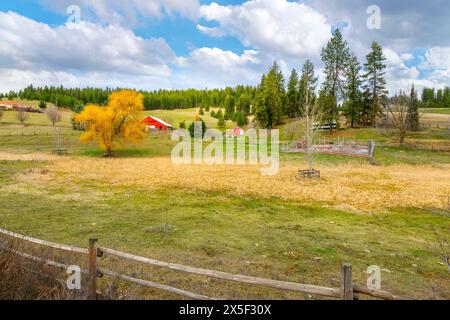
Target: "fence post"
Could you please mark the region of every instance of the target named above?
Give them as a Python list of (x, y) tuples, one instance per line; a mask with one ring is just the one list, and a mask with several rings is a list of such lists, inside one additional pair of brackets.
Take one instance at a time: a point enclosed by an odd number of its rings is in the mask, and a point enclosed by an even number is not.
[(96, 300), (97, 298), (97, 246), (96, 244), (98, 240), (97, 238), (90, 238), (89, 241), (89, 268), (88, 291), (88, 299), (91, 300)]
[(341, 269), (341, 299), (344, 300), (352, 300), (354, 299), (353, 288), (352, 269), (352, 265), (348, 263), (343, 263)]

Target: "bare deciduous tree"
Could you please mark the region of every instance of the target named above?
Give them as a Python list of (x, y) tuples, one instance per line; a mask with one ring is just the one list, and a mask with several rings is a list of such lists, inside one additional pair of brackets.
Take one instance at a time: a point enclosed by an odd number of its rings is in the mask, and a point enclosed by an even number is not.
[(388, 111), (391, 116), (392, 121), (391, 122), (393, 127), (399, 131), (399, 141), (400, 145), (403, 145), (405, 140), (406, 135), (409, 130), (409, 128), (407, 118), (408, 112), (408, 108), (406, 105), (400, 104), (396, 105), (394, 109), (390, 106), (388, 107)]
[(54, 127), (56, 123), (60, 122), (62, 117), (60, 112), (58, 108), (53, 106), (52, 106), (48, 108), (47, 109), (45, 112), (47, 115), (48, 118), (52, 123)]
[(450, 252), (448, 252), (450, 245), (450, 243), (448, 239), (445, 235), (440, 234), (436, 228), (432, 226), (431, 229), (435, 237), (436, 241), (436, 246), (440, 252), (439, 256), (439, 260), (441, 261), (443, 265), (448, 267), (448, 271), (450, 272)]
[(16, 117), (17, 115), (17, 119), (22, 125), (28, 118), (28, 113), (27, 113), (25, 108), (24, 107), (20, 107), (18, 111)]
[(313, 166), (314, 164), (315, 152), (313, 148), (314, 142), (316, 138), (317, 133), (321, 125), (317, 125), (322, 121), (319, 118), (318, 105), (317, 100), (312, 103), (310, 100), (311, 94), (308, 88), (305, 88), (304, 97), (305, 97), (303, 106), (304, 110), (305, 126), (306, 137), (308, 166), (308, 169), (311, 173), (314, 169)]

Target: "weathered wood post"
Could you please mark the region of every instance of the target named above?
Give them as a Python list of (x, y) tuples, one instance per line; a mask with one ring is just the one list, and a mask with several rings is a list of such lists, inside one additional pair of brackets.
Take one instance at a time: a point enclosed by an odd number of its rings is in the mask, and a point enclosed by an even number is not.
[(348, 263), (343, 263), (341, 269), (341, 299), (344, 300), (354, 300), (353, 286), (352, 269), (352, 265)]
[(91, 300), (96, 300), (97, 298), (97, 245), (98, 239), (96, 238), (90, 238), (89, 241), (89, 268), (88, 291), (88, 299)]

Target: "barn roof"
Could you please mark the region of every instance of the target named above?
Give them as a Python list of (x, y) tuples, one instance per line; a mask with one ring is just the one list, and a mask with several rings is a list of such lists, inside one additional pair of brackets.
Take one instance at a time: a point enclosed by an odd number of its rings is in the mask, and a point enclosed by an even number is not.
[(173, 126), (159, 118), (152, 116), (148, 116), (148, 118), (150, 118), (162, 124), (167, 127), (173, 128)]

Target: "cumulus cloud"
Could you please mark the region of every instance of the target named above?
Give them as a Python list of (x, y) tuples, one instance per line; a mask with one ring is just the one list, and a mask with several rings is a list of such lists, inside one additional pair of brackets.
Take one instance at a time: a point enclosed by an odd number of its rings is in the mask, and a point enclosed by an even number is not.
[(432, 47), (426, 52), (425, 56), (425, 60), (423, 64), (422, 65), (423, 68), (432, 69), (450, 69), (450, 47)]
[(261, 64), (258, 56), (258, 52), (254, 50), (246, 50), (240, 55), (233, 52), (220, 49), (203, 47), (193, 50), (188, 57), (180, 59), (179, 64), (185, 69), (180, 71), (180, 74), (175, 76), (176, 86), (181, 87), (192, 86), (203, 88), (207, 87), (211, 88), (222, 87), (229, 85), (233, 85), (255, 83), (260, 79), (262, 73)]
[[(420, 1), (416, 0), (380, 0), (376, 1), (370, 0), (306, 0), (305, 3), (328, 17), (333, 24), (345, 21), (349, 24), (348, 35), (351, 41), (361, 42), (365, 47), (370, 46), (371, 41), (375, 40), (397, 51), (406, 51), (415, 48), (424, 48), (442, 45), (450, 46), (450, 39), (447, 35), (450, 28), (450, 7), (447, 0)], [(381, 30), (368, 30), (367, 25), (368, 15), (367, 8), (374, 4), (380, 7), (381, 13)]]
[(331, 26), (327, 21), (326, 17), (305, 4), (283, 0), (251, 0), (241, 5), (225, 6), (215, 3), (201, 6), (200, 15), (205, 21), (218, 23), (217, 27), (198, 26), (199, 30), (209, 35), (217, 36), (228, 35), (238, 37), (245, 46), (255, 48), (266, 53), (271, 53), (279, 58), (294, 58), (311, 57), (319, 55), (321, 49), (331, 36)]
[[(29, 84), (40, 86), (49, 85), (63, 85), (69, 87), (84, 87), (88, 86), (103, 87), (126, 87), (149, 90), (161, 88), (220, 87), (245, 83), (257, 83), (262, 72), (259, 55), (256, 50), (246, 50), (241, 54), (217, 48), (204, 48), (193, 49), (187, 57), (177, 57), (163, 39), (145, 39), (138, 37), (130, 30), (117, 25), (104, 26), (88, 22), (84, 22), (53, 27), (27, 18), (12, 12), (5, 13), (0, 12), (0, 49), (0, 72), (2, 76), (0, 91), (18, 90)], [(176, 75), (171, 67), (177, 68)]]
[(51, 79), (50, 72), (56, 78), (71, 82), (71, 77), (61, 76), (66, 75), (86, 72), (93, 73), (114, 73), (127, 75), (131, 78), (135, 76), (156, 77), (168, 77), (171, 73), (169, 64), (176, 60), (176, 55), (167, 44), (164, 39), (145, 39), (138, 37), (130, 30), (115, 25), (103, 26), (88, 22), (52, 27), (46, 24), (37, 22), (12, 12), (0, 13), (0, 68), (30, 72), (29, 77), (22, 73), (23, 82), (29, 79), (34, 79), (40, 75), (45, 79)]
[[(143, 89), (201, 87), (221, 87), (240, 84), (257, 84), (263, 74), (276, 59), (286, 77), (293, 67), (300, 69), (303, 62), (308, 58), (314, 62), (319, 79), (323, 79), (320, 51), (330, 38), (332, 26), (341, 26), (352, 51), (364, 62), (372, 40), (379, 40), (385, 49), (388, 67), (386, 75), (390, 92), (394, 93), (415, 84), (419, 89), (424, 86), (441, 87), (450, 81), (450, 46), (443, 37), (440, 45), (426, 46), (427, 41), (408, 33), (408, 28), (417, 28), (407, 23), (409, 18), (403, 15), (401, 19), (395, 15), (400, 8), (381, 0), (382, 18), (382, 31), (368, 31), (366, 27), (366, 0), (327, 1), (307, 0), (301, 3), (284, 0), (251, 0), (239, 5), (220, 5), (216, 3), (200, 6), (197, 0), (153, 0), (149, 1), (133, 0), (129, 1), (107, 0), (60, 0), (47, 3), (64, 14), (68, 4), (79, 4), (82, 9), (82, 23), (53, 26), (35, 21), (12, 12), (0, 12), (0, 72), (2, 76), (0, 91), (17, 90), (29, 84), (46, 85), (113, 87), (117, 86)], [(144, 38), (137, 36), (128, 22), (140, 20), (144, 17), (159, 18), (170, 14), (182, 15), (193, 19), (192, 23), (198, 31), (211, 37), (231, 36), (239, 39), (248, 50), (233, 51), (211, 46), (196, 48), (194, 42), (185, 56), (177, 56), (163, 38)], [(417, 56), (417, 45), (422, 43), (427, 49), (422, 58)], [(429, 8), (433, 6), (421, 4), (418, 8)], [(83, 14), (91, 14), (92, 19), (85, 19)], [(426, 16), (426, 9), (420, 16)]]
[(0, 92), (7, 92), (11, 90), (19, 91), (29, 84), (36, 86), (58, 86), (63, 85), (66, 87), (99, 87), (104, 88), (108, 87), (113, 88), (117, 87), (150, 90), (157, 88), (172, 88), (172, 83), (167, 77), (137, 75), (133, 76), (121, 73), (107, 72), (73, 72), (59, 71), (37, 70), (24, 70), (0, 68), (0, 73), (2, 76), (2, 81), (0, 81)]

